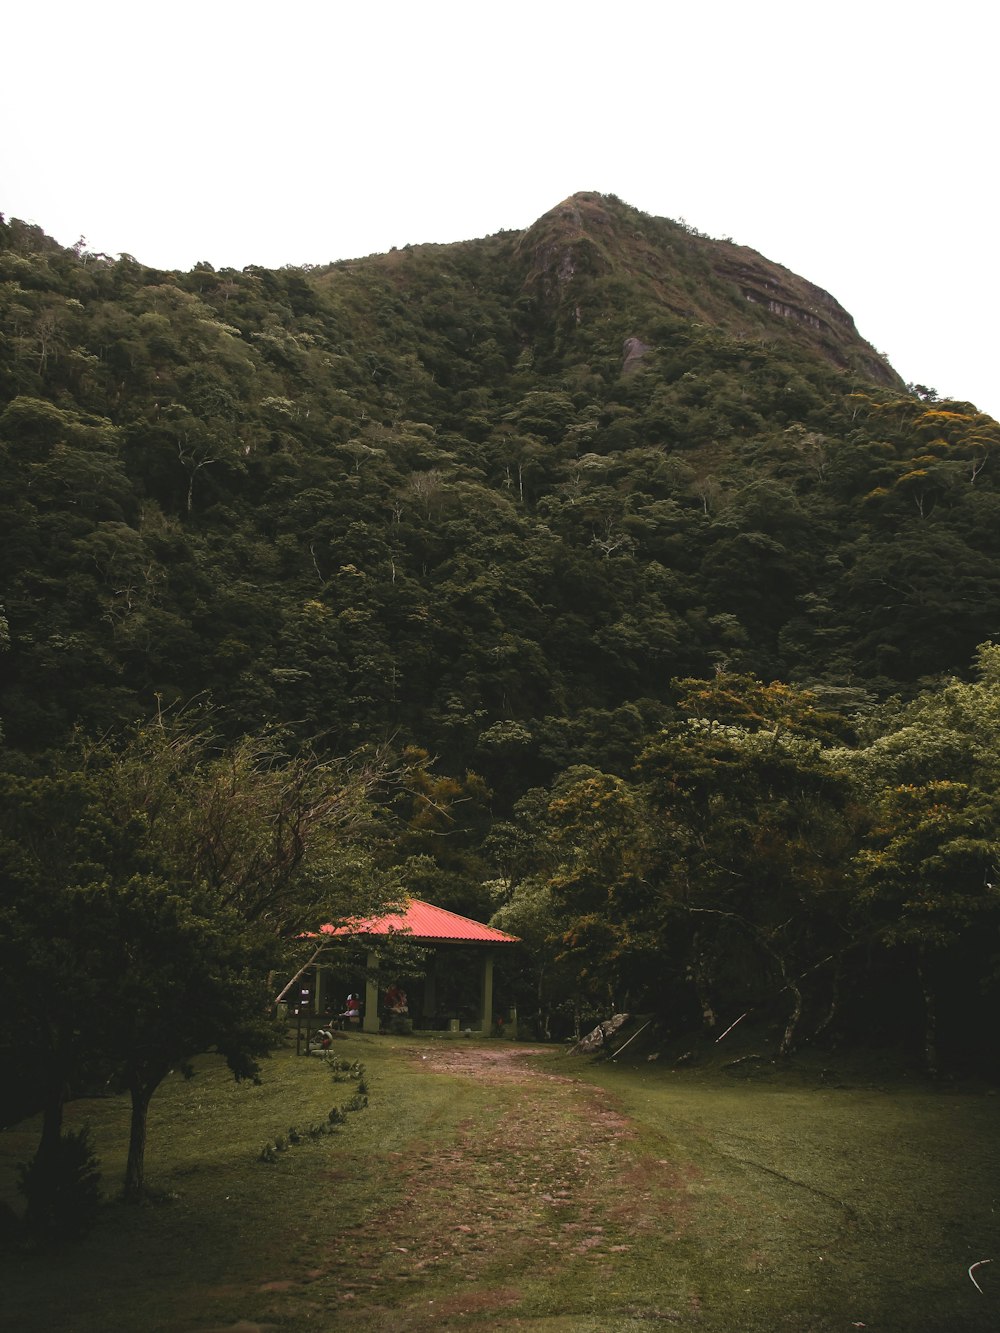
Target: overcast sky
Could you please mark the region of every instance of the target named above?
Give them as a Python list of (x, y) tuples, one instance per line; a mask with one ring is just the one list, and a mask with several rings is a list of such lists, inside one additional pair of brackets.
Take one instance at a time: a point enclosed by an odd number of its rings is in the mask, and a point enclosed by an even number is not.
[(998, 20), (983, 0), (812, 3), (808, 0), (659, 0), (590, 4), (583, 0), (290, 0), (265, 6), (253, 0), (173, 0), (171, 4), (54, 1), (8, 7), (2, 27), (4, 128), (0, 145), (0, 212), (35, 222), (66, 246), (85, 236), (90, 249), (166, 268), (322, 263), (424, 241), (449, 242), (522, 228), (576, 190), (611, 192), (648, 213), (682, 219), (712, 236), (730, 236), (831, 291), (902, 376), (1000, 415), (997, 236)]

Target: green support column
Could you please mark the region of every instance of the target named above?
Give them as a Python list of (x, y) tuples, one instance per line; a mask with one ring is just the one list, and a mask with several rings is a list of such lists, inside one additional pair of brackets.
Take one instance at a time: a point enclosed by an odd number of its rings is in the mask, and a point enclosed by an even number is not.
[(484, 956), (482, 979), (481, 1004), (482, 1025), (481, 1030), (484, 1035), (491, 1035), (493, 1020), (493, 952), (488, 950)]
[(367, 1033), (377, 1033), (379, 1029), (379, 1016), (378, 1012), (379, 992), (379, 982), (378, 977), (379, 957), (375, 952), (370, 952), (367, 957), (367, 972), (365, 988), (365, 1003), (362, 1030)]
[(424, 984), (421, 1024), (425, 1030), (430, 1027), (436, 1012), (436, 978), (438, 959), (438, 952), (435, 950), (432, 962), (426, 973)]
[(332, 980), (329, 967), (317, 963), (316, 972), (315, 1012), (319, 1014), (329, 1011), (334, 1012), (334, 998), (332, 994)]

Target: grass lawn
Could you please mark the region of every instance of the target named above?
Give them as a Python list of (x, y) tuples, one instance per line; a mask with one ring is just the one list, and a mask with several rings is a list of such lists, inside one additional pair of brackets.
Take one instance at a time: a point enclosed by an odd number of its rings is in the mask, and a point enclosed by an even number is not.
[[(259, 1087), (234, 1084), (221, 1062), (205, 1057), (192, 1081), (173, 1076), (154, 1097), (150, 1119), (146, 1178), (157, 1200), (136, 1208), (110, 1201), (85, 1241), (54, 1254), (6, 1254), (0, 1261), (0, 1327), (27, 1332), (57, 1328), (68, 1333), (315, 1327), (324, 1330), (530, 1329), (590, 1333), (669, 1327), (737, 1333), (865, 1328), (896, 1333), (985, 1333), (1000, 1327), (999, 1098), (984, 1090), (944, 1091), (877, 1074), (752, 1062), (671, 1069), (661, 1063), (601, 1064), (550, 1048), (531, 1055), (512, 1043), (352, 1036), (334, 1051), (363, 1062), (370, 1100), (332, 1135), (291, 1145), (271, 1162), (258, 1160), (264, 1144), (319, 1123), (354, 1094), (354, 1082), (335, 1082), (322, 1060), (278, 1052)], [(123, 1173), (128, 1102), (113, 1098), (73, 1103), (68, 1125), (90, 1124), (110, 1197)], [(34, 1152), (39, 1126), (33, 1122), (0, 1134), (0, 1197), (16, 1204), (14, 1165)], [(995, 1259), (976, 1271), (981, 1293), (967, 1276), (970, 1264)]]
[[(873, 1329), (915, 1333), (997, 1329), (1000, 1319), (1000, 1098), (987, 1091), (942, 1091), (895, 1078), (886, 1081), (870, 1068), (830, 1078), (813, 1065), (785, 1070), (764, 1064), (682, 1072), (598, 1066), (587, 1075), (615, 1091), (638, 1126), (646, 1149), (688, 1164), (692, 1212), (677, 1249), (714, 1312), (707, 1326), (737, 1329)], [(970, 1265), (992, 1257), (998, 1262), (975, 1271), (982, 1295), (967, 1276)]]

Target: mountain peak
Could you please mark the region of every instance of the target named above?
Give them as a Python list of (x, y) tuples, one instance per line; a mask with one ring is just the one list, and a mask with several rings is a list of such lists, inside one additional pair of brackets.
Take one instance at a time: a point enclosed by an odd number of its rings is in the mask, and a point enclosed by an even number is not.
[[(735, 337), (752, 340), (786, 339), (804, 344), (840, 369), (853, 369), (877, 383), (901, 388), (904, 382), (881, 355), (861, 337), (849, 312), (828, 292), (746, 246), (712, 238), (680, 221), (647, 215), (611, 194), (583, 190), (570, 196), (545, 213), (520, 236), (515, 252), (524, 269), (524, 289), (549, 308), (569, 305), (578, 324), (607, 304), (609, 284), (636, 314), (653, 318), (667, 314), (724, 330)], [(632, 332), (641, 339), (650, 336), (639, 321)]]

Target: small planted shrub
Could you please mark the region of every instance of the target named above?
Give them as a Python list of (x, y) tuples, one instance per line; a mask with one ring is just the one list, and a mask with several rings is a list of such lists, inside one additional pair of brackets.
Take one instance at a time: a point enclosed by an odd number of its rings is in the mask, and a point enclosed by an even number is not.
[(327, 1056), (327, 1064), (334, 1082), (349, 1082), (363, 1077), (363, 1065), (358, 1061), (349, 1061), (339, 1056)]
[(38, 1153), (26, 1164), (18, 1167), (18, 1189), (27, 1201), (24, 1223), (28, 1241), (38, 1244), (58, 1243), (79, 1238), (92, 1223), (100, 1203), (100, 1176), (97, 1159), (93, 1151), (88, 1127), (61, 1135), (56, 1147), (43, 1155)]

